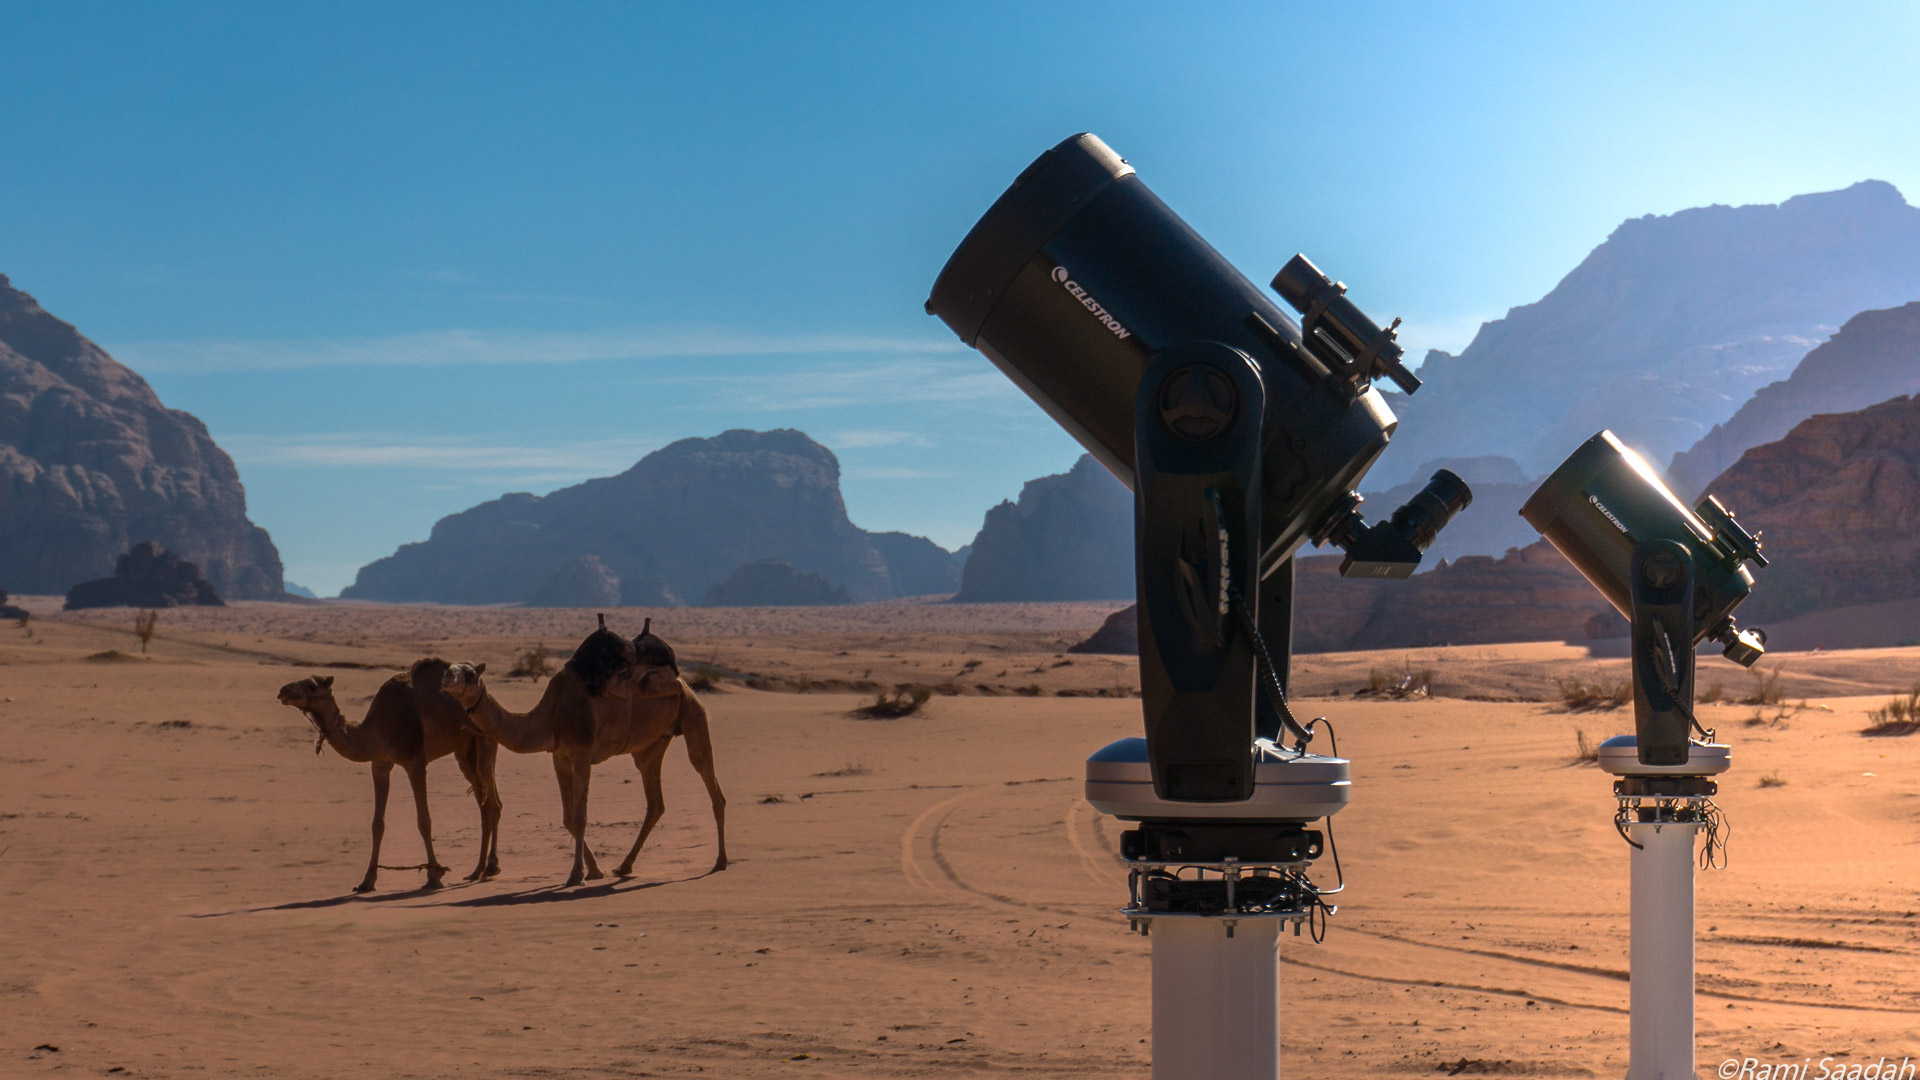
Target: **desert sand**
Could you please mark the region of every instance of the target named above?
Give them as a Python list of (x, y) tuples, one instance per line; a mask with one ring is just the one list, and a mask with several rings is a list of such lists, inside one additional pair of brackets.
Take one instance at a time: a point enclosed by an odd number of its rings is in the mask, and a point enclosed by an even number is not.
[[(552, 772), (543, 756), (501, 755), (503, 875), (425, 893), (420, 871), (385, 870), (376, 893), (353, 895), (367, 851), (371, 788), (365, 767), (315, 753), (312, 727), (274, 699), (283, 682), (329, 673), (351, 718), (392, 671), (428, 652), (504, 670), (531, 645), (565, 650), (591, 627), (592, 612), (333, 604), (166, 611), (144, 660), (127, 611), (58, 614), (40, 597), (30, 626), (0, 628), (0, 1074), (158, 1077), (1147, 1076), (1149, 1059), (1148, 941), (1127, 931), (1116, 824), (1081, 799), (1081, 762), (1094, 748), (1140, 729), (1132, 660), (1066, 654), (1114, 605), (867, 605), (835, 609), (609, 612), (610, 624), (632, 634), (647, 614), (682, 657), (722, 673), (707, 701), (728, 805), (730, 869), (709, 875), (714, 839), (704, 791), (677, 746), (666, 767), (667, 812), (631, 878), (560, 888), (570, 860)], [(1612, 830), (1608, 777), (1573, 762), (1578, 731), (1597, 739), (1631, 728), (1629, 710), (1567, 711), (1555, 679), (1623, 679), (1623, 661), (1559, 643), (1297, 658), (1304, 713), (1332, 717), (1356, 787), (1333, 829), (1348, 886), (1324, 942), (1284, 939), (1286, 1070), (1293, 1076), (1620, 1076), (1626, 1067), (1627, 847)], [(1920, 738), (1863, 737), (1866, 712), (1920, 680), (1920, 648), (1779, 654), (1781, 705), (1741, 705), (1755, 680), (1718, 660), (1701, 665), (1724, 699), (1700, 712), (1735, 748), (1719, 801), (1732, 826), (1729, 868), (1699, 875), (1699, 1046), (1703, 1076), (1728, 1057), (1865, 1061), (1920, 1052)], [(636, 771), (623, 759), (596, 769), (589, 839), (617, 863), (644, 809)], [(429, 770), (440, 859), (462, 873), (478, 839), (478, 817), (453, 762)], [(893, 721), (850, 716), (875, 688), (900, 681), (943, 687), (920, 713)], [(383, 863), (420, 861), (410, 796), (402, 783), (393, 795)], [(1437, 696), (1394, 699), (1354, 691), (1428, 670)], [(511, 708), (531, 705), (540, 685), (500, 677), (493, 690)]]

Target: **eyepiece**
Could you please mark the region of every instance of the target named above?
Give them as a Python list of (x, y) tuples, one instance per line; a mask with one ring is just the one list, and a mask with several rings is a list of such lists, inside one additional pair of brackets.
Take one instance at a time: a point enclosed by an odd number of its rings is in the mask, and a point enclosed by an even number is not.
[(1408, 537), (1416, 548), (1423, 552), (1431, 546), (1440, 530), (1455, 516), (1471, 504), (1472, 494), (1464, 480), (1451, 471), (1443, 469), (1434, 473), (1425, 487), (1394, 512), (1391, 518), (1394, 527)]

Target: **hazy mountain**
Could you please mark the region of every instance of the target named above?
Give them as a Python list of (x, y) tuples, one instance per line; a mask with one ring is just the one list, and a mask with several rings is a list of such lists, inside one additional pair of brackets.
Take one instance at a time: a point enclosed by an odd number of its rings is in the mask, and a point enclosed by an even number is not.
[(1460, 356), (1430, 351), (1419, 373), (1425, 384), (1414, 396), (1389, 395), (1403, 422), (1379, 468), (1398, 476), (1418, 462), (1445, 455), (1497, 454), (1514, 458), (1528, 475), (1544, 475), (1594, 432), (1608, 427), (1659, 463), (1698, 441), (1761, 387), (1785, 377), (1802, 356), (1856, 313), (1920, 300), (1920, 214), (1889, 184), (1870, 180), (1839, 191), (1793, 197), (1780, 205), (1714, 206), (1626, 221), (1545, 297), (1486, 324)]
[(149, 539), (199, 569), (218, 592), (230, 599), (269, 599), (283, 596), (281, 561), (267, 533), (247, 520), (245, 494), (231, 459), (215, 445), (203, 424), (191, 414), (166, 408), (145, 381), (0, 275), (0, 586), (26, 593), (63, 593), (78, 582), (108, 577), (122, 553)]
[(1131, 597), (1135, 591), (1132, 493), (1090, 455), (1083, 455), (1068, 473), (1042, 477), (1025, 483), (1017, 502), (1003, 502), (987, 512), (982, 528), (971, 544), (956, 602), (1110, 599)]
[[(524, 602), (534, 597), (605, 595), (615, 582), (625, 604), (665, 604), (702, 598), (746, 563), (782, 559), (800, 572), (821, 574), (854, 601), (883, 600), (929, 583), (924, 561), (942, 564), (932, 575), (944, 583), (947, 554), (930, 542), (898, 534), (880, 541), (849, 522), (838, 485), (840, 468), (833, 453), (797, 430), (732, 430), (710, 439), (683, 439), (648, 455), (624, 473), (558, 490), (544, 496), (509, 494), (438, 521), (425, 542), (405, 545), (394, 554), (362, 568), (343, 598), (476, 604)], [(900, 554), (903, 566), (891, 568), (881, 548)], [(551, 579), (552, 594), (540, 588)]]
[[(1539, 537), (1518, 515), (1519, 508), (1538, 486), (1539, 479), (1526, 477), (1517, 462), (1504, 456), (1491, 455), (1471, 458), (1441, 458), (1428, 461), (1412, 472), (1410, 480), (1387, 490), (1366, 494), (1363, 511), (1371, 521), (1385, 518), (1422, 488), (1437, 469), (1449, 469), (1466, 480), (1474, 496), (1470, 505), (1449, 523), (1422, 559), (1421, 570), (1433, 569), (1441, 560), (1456, 560), (1467, 555), (1499, 555), (1511, 548), (1523, 547)], [(1317, 549), (1307, 548), (1301, 553), (1310, 555)], [(1380, 474), (1377, 468), (1367, 479)]]
[(1691, 497), (1706, 488), (1708, 482), (1736, 463), (1747, 449), (1780, 439), (1801, 422), (1817, 414), (1855, 411), (1894, 395), (1920, 392), (1920, 301), (1896, 308), (1861, 312), (1849, 319), (1831, 339), (1809, 352), (1786, 379), (1761, 388), (1726, 423), (1719, 425), (1689, 450), (1674, 456), (1668, 477), (1682, 497)]

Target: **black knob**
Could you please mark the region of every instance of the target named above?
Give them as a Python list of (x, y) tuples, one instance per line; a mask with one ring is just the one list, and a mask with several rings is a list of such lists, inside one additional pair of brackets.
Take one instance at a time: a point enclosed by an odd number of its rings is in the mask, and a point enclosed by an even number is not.
[(1159, 398), (1161, 417), (1168, 428), (1183, 438), (1195, 441), (1207, 441), (1220, 435), (1232, 422), (1238, 404), (1236, 390), (1227, 375), (1210, 365), (1190, 364), (1174, 370), (1162, 383)]

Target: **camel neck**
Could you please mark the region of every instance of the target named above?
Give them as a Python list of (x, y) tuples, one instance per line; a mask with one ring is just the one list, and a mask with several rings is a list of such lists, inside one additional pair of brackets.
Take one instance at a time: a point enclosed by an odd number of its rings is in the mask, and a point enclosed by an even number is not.
[(484, 685), (480, 701), (467, 712), (474, 725), (512, 752), (525, 754), (550, 751), (554, 743), (554, 733), (543, 712), (547, 697), (529, 713), (516, 713), (503, 707)]
[(327, 744), (333, 748), (340, 756), (350, 761), (363, 762), (372, 760), (372, 755), (366, 752), (357, 739), (358, 729), (348, 725), (337, 704), (329, 699), (315, 707), (304, 710), (315, 722)]

